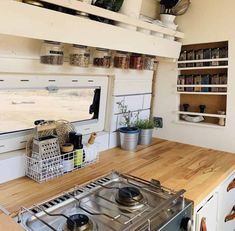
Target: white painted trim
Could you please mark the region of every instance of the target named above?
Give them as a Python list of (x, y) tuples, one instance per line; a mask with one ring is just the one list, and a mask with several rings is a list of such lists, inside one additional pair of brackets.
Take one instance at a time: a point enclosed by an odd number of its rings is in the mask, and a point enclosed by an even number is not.
[(200, 67), (189, 67), (177, 68), (177, 70), (180, 70), (178, 71), (183, 70), (192, 70), (207, 69), (225, 69), (229, 67), (227, 66), (204, 66)]
[(186, 94), (201, 95), (228, 95), (228, 93), (226, 92), (189, 92), (181, 91), (183, 92), (178, 91), (178, 92), (175, 93), (178, 94)]

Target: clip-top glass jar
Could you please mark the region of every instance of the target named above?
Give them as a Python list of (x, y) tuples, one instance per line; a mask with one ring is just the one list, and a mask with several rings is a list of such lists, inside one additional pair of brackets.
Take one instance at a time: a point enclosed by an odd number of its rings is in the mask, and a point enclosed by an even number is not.
[(132, 55), (131, 53), (130, 59), (130, 63), (129, 67), (132, 69), (142, 70), (144, 66), (144, 59), (143, 55), (134, 53)]
[(144, 59), (144, 69), (147, 70), (154, 70), (154, 67), (156, 60), (155, 56), (147, 55), (146, 55)]
[(121, 51), (117, 51), (114, 57), (114, 66), (115, 68), (128, 69), (129, 67), (130, 58), (128, 53), (126, 52)]
[(95, 67), (99, 67), (108, 68), (111, 66), (111, 60), (112, 60), (110, 52), (108, 49), (98, 48), (97, 48), (94, 55), (93, 64)]
[(74, 44), (70, 50), (69, 59), (70, 65), (72, 65), (82, 67), (88, 67), (90, 62), (90, 53), (87, 47), (88, 46), (85, 46)]
[(44, 41), (43, 45), (42, 43), (40, 59), (41, 63), (46, 64), (57, 65), (61, 65), (63, 64), (64, 54), (63, 46), (60, 42), (50, 41)]

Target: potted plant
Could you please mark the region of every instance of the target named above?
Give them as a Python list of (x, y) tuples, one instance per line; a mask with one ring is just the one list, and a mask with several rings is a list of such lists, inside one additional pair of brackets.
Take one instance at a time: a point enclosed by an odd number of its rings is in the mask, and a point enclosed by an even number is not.
[(123, 117), (123, 121), (121, 124), (126, 126), (119, 128), (120, 138), (120, 140), (121, 148), (125, 150), (131, 151), (135, 151), (137, 147), (138, 143), (139, 134), (139, 130), (137, 127), (133, 126), (135, 120), (138, 116), (138, 112), (137, 114), (135, 114), (129, 110), (128, 109), (127, 105), (125, 105), (124, 101), (122, 101), (117, 103), (118, 105), (119, 110)]
[(135, 126), (140, 129), (139, 144), (144, 145), (150, 145), (152, 140), (153, 130), (155, 126), (154, 121), (150, 119), (138, 119)]

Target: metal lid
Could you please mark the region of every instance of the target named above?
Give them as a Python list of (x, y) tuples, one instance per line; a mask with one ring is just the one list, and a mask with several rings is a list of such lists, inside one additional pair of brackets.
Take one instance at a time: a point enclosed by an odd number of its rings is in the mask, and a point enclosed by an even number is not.
[(128, 52), (124, 51), (118, 51), (117, 49), (116, 53), (123, 54), (128, 54)]
[(97, 48), (98, 51), (109, 51), (109, 49), (103, 48)]
[(73, 44), (73, 47), (78, 48), (83, 48), (84, 49), (88, 47), (86, 46), (77, 44)]
[(61, 43), (56, 41), (44, 40), (44, 44), (45, 43), (56, 45), (61, 45)]

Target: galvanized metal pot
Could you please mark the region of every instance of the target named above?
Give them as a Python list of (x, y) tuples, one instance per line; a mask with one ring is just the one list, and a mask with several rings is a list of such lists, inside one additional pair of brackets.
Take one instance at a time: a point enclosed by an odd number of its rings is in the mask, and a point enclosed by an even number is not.
[(140, 130), (139, 143), (141, 145), (150, 145), (152, 140), (153, 130), (154, 129), (142, 129)]
[(137, 147), (138, 143), (139, 133), (139, 129), (135, 127), (123, 127), (119, 129), (120, 134), (120, 138), (121, 148), (125, 150), (131, 151), (135, 151)]

